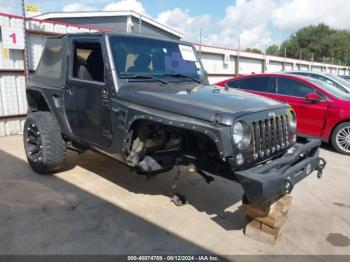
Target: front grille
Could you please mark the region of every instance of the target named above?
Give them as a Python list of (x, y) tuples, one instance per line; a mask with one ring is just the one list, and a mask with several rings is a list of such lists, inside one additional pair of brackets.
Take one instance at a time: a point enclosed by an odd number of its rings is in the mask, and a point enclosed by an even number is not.
[(258, 121), (252, 123), (252, 131), (253, 151), (255, 159), (267, 157), (289, 146), (291, 142), (291, 131), (288, 116), (284, 115), (285, 116), (279, 116), (269, 119), (262, 120)]

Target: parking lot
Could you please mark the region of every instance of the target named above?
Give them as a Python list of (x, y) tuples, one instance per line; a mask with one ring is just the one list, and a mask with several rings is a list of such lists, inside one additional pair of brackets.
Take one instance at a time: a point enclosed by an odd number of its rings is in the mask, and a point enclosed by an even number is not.
[[(151, 254), (194, 254), (213, 253), (222, 255), (237, 254), (349, 254), (350, 250), (350, 166), (349, 157), (335, 153), (328, 146), (323, 146), (321, 154), (329, 162), (321, 180), (317, 179), (315, 174), (302, 181), (292, 193), (293, 201), (283, 234), (275, 245), (271, 246), (245, 237), (243, 231), (245, 216), (240, 208), (242, 192), (240, 185), (218, 178), (208, 186), (201, 177), (195, 174), (188, 174), (183, 169), (177, 181), (175, 171), (149, 179), (131, 172), (128, 168), (108, 158), (92, 152), (87, 152), (80, 155), (72, 151), (69, 154), (66, 170), (51, 176), (42, 176), (34, 174), (27, 164), (20, 135), (0, 138), (0, 237), (0, 254), (126, 254), (130, 253)], [(169, 199), (171, 192), (178, 192), (186, 196), (189, 204), (177, 208)]]

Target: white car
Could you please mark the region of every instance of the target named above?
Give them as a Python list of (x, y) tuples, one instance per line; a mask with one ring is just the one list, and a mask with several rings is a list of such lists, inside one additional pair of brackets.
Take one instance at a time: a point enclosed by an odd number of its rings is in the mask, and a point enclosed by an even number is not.
[(293, 74), (306, 76), (318, 79), (337, 88), (338, 89), (343, 91), (347, 93), (350, 93), (350, 83), (342, 78), (332, 74), (328, 73), (311, 71), (289, 71), (285, 72), (282, 72), (288, 74)]

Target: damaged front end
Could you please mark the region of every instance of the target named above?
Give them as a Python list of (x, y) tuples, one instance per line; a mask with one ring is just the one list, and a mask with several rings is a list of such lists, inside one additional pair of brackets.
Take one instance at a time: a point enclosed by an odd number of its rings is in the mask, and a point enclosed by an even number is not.
[[(228, 153), (218, 149), (216, 141), (210, 138), (205, 131), (199, 132), (199, 127), (193, 125), (191, 130), (183, 128), (182, 124), (165, 125), (163, 120), (156, 122), (141, 120), (131, 126), (124, 153), (125, 163), (139, 174), (150, 176), (163, 173), (172, 169), (177, 165), (189, 166), (188, 170), (195, 172), (202, 176), (208, 184), (215, 179), (210, 175), (219, 176), (240, 183), (244, 191), (244, 200), (255, 205), (264, 207), (286, 194), (290, 194), (296, 184), (316, 170), (320, 178), (327, 162), (319, 156), (320, 140), (312, 139), (305, 144), (295, 143), (295, 133), (290, 125), (287, 117), (280, 117), (271, 120), (261, 121), (257, 125), (253, 117), (251, 121), (251, 138), (250, 145), (246, 149)], [(225, 148), (235, 148), (229, 140)], [(240, 164), (238, 155), (243, 156), (244, 162)], [(230, 131), (232, 127), (227, 127), (226, 131)]]
[(284, 155), (265, 164), (242, 171), (235, 172), (238, 181), (242, 186), (245, 194), (245, 198), (251, 203), (262, 206), (272, 202), (286, 194), (290, 194), (296, 184), (316, 170), (318, 178), (321, 178), (323, 169), (325, 168), (326, 162), (323, 158), (319, 157), (320, 140), (312, 139), (305, 144), (296, 144)]

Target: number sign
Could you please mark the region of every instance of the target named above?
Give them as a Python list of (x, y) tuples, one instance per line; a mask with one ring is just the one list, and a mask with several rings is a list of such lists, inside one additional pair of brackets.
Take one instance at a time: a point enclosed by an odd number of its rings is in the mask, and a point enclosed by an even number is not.
[(21, 28), (5, 27), (1, 27), (1, 33), (3, 45), (4, 48), (13, 49), (24, 49), (24, 38), (23, 31)]

